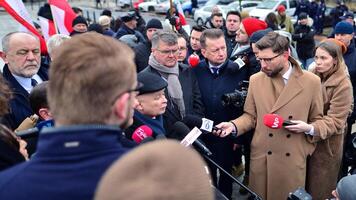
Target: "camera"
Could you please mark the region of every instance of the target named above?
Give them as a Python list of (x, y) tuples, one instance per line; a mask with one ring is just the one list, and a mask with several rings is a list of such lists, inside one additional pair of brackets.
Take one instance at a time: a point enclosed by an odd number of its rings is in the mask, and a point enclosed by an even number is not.
[(297, 190), (292, 193), (290, 193), (288, 198), (286, 199), (289, 200), (312, 200), (312, 196), (305, 191), (305, 189), (304, 189), (300, 187), (300, 188), (297, 189)]
[(247, 94), (247, 91), (249, 83), (248, 81), (243, 81), (239, 83), (239, 85), (240, 89), (235, 89), (235, 91), (231, 93), (229, 93), (223, 94), (221, 98), (222, 104), (225, 107), (232, 105), (238, 108), (243, 108)]

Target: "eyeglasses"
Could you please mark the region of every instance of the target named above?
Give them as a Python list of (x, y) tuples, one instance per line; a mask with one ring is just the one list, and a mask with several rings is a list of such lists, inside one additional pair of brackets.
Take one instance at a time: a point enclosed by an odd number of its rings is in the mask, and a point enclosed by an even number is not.
[(275, 56), (268, 58), (264, 58), (258, 57), (258, 59), (260, 62), (265, 61), (263, 62), (268, 63), (273, 62), (271, 61), (284, 53), (283, 51), (282, 53), (278, 54)]
[(131, 97), (131, 95), (134, 91), (135, 95), (134, 94), (135, 98), (139, 93), (139, 90), (144, 86), (143, 83), (139, 82), (138, 82), (136, 87), (132, 89), (127, 90), (119, 94), (113, 98), (113, 103), (111, 104), (114, 104), (117, 99), (122, 95), (126, 93), (129, 93)]
[(170, 54), (174, 55), (178, 54), (179, 49), (169, 50), (165, 50), (155, 49), (165, 55), (172, 55)]

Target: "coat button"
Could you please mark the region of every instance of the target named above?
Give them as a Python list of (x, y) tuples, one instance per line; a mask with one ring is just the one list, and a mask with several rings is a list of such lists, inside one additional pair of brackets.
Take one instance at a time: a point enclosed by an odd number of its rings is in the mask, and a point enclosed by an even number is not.
[(268, 151), (268, 155), (271, 155), (273, 153), (270, 151)]
[(273, 134), (271, 133), (269, 133), (269, 137), (273, 137)]
[(285, 137), (290, 138), (291, 136), (291, 134), (287, 134), (287, 136)]
[(289, 157), (290, 155), (290, 153), (286, 153), (286, 156)]

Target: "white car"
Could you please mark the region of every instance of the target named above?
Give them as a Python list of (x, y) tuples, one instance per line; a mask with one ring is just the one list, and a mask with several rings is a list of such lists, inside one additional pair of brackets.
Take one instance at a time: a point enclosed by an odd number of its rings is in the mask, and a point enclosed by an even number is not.
[(118, 5), (122, 8), (126, 8), (130, 7), (131, 3), (131, 0), (119, 0), (118, 3)]
[(293, 16), (295, 12), (297, 4), (297, 1), (295, 0), (264, 0), (254, 9), (250, 11), (249, 15), (252, 17), (255, 17), (261, 20), (265, 20), (265, 18), (268, 14), (272, 12), (276, 12), (277, 7), (281, 5), (284, 5), (286, 9), (286, 14), (290, 16)]
[[(252, 10), (258, 6), (261, 1), (242, 1), (241, 4), (241, 10), (244, 11), (250, 12)], [(227, 9), (230, 11), (231, 10), (235, 10), (240, 11), (240, 6), (239, 1), (235, 1), (227, 5)]]
[[(154, 5), (154, 9), (155, 13), (163, 14), (167, 13), (167, 12), (170, 7), (170, 2), (169, 0), (167, 1), (168, 0), (165, 0), (161, 1), (161, 3)], [(181, 0), (180, 1), (181, 4), (185, 1)]]
[(138, 5), (140, 11), (146, 12), (150, 12), (155, 11), (155, 5), (156, 5), (166, 0), (147, 0), (147, 1), (140, 3), (139, 6)]

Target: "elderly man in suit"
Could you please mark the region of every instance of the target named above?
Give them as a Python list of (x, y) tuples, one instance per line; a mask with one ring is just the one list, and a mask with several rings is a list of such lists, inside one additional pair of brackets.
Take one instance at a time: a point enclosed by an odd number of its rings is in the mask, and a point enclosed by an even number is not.
[(224, 122), (216, 126), (223, 130), (214, 133), (224, 137), (235, 131), (240, 135), (255, 127), (255, 132), (252, 140), (251, 147), (250, 179), (249, 186), (260, 195), (264, 199), (270, 200), (275, 199), (286, 199), (289, 193), (295, 190), (299, 187), (304, 187), (306, 175), (306, 160), (308, 155), (311, 155), (315, 148), (311, 141), (312, 130), (304, 134), (294, 134), (283, 127), (279, 129), (273, 129), (268, 127), (263, 124), (265, 114), (277, 114), (281, 116), (285, 119), (302, 119), (308, 122), (314, 122), (322, 117), (322, 113), (323, 105), (320, 80), (317, 76), (309, 72), (303, 71), (296, 61), (288, 54), (288, 40), (277, 33), (271, 32), (264, 37), (255, 44), (258, 50), (258, 57), (261, 63), (261, 71), (251, 76), (248, 93), (244, 107), (244, 114), (240, 117), (230, 122)]

